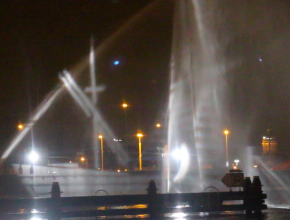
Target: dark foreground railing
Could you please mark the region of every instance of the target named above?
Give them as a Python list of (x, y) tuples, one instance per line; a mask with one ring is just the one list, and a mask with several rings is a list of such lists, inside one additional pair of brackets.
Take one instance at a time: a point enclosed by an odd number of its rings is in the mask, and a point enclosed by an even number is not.
[[(57, 181), (52, 184), (51, 198), (35, 199), (0, 199), (0, 219), (29, 219), (34, 217), (52, 220), (58, 220), (61, 218), (81, 217), (104, 216), (118, 216), (121, 218), (129, 215), (133, 216), (140, 215), (145, 215), (151, 218), (163, 217), (165, 213), (183, 213), (206, 212), (233, 211), (239, 211), (244, 210), (248, 214), (261, 214), (261, 211), (268, 208), (264, 203), (267, 195), (262, 193), (260, 178), (255, 176), (252, 184), (250, 178), (246, 177), (243, 183), (243, 191), (217, 192), (188, 193), (170, 194), (157, 194), (155, 182), (151, 179), (147, 191), (147, 195), (129, 195), (107, 196), (71, 197), (61, 197), (60, 187)], [(30, 213), (33, 212), (39, 211), (36, 213)]]

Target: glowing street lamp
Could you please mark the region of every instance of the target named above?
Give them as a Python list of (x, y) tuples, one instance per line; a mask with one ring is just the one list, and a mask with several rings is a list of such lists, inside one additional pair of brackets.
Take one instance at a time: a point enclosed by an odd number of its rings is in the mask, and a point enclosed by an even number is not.
[(86, 161), (85, 160), (85, 157), (81, 157), (80, 160), (82, 162)]
[(141, 172), (142, 168), (142, 150), (141, 143), (141, 139), (143, 136), (143, 134), (139, 132), (138, 134), (137, 132), (137, 136), (139, 140), (139, 169)]
[(128, 106), (128, 104), (127, 103), (123, 103), (122, 106), (123, 108), (127, 108)]
[(161, 126), (160, 122), (159, 124), (158, 122), (156, 125), (157, 128), (160, 128)]
[(228, 147), (228, 136), (229, 132), (230, 131), (226, 130), (224, 132), (226, 139), (226, 167), (229, 167), (229, 162)]
[(24, 126), (23, 124), (19, 123), (17, 127), (20, 131), (21, 130), (25, 127)]
[(235, 159), (234, 162), (238, 168), (238, 163), (241, 161), (239, 159)]
[(39, 154), (38, 154), (34, 151), (32, 151), (28, 156), (28, 158), (32, 164), (35, 164), (39, 159)]
[(104, 165), (103, 160), (103, 136), (101, 135), (99, 135), (99, 137), (101, 144), (101, 169), (103, 172), (104, 166), (103, 163)]

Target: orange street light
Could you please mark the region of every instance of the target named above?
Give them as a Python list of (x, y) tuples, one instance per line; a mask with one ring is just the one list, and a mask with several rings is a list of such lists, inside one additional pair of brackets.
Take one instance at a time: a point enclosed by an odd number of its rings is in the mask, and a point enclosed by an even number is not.
[(139, 132), (138, 134), (137, 132), (137, 136), (139, 140), (139, 169), (141, 172), (142, 168), (142, 152), (141, 139), (143, 136), (143, 134)]
[(21, 130), (25, 127), (24, 126), (23, 124), (19, 123), (17, 127), (20, 131)]
[(81, 156), (80, 161), (84, 162), (86, 160), (84, 159), (86, 158), (82, 157)]
[(127, 108), (128, 106), (128, 104), (127, 103), (123, 103), (122, 106), (123, 108)]
[(104, 168), (104, 164), (103, 161), (104, 163), (103, 156), (103, 136), (101, 135), (99, 135), (99, 137), (101, 144), (101, 164), (102, 168), (101, 166), (102, 170), (101, 168), (102, 172)]
[(156, 125), (157, 128), (160, 128), (161, 126), (160, 122), (159, 124), (158, 122)]

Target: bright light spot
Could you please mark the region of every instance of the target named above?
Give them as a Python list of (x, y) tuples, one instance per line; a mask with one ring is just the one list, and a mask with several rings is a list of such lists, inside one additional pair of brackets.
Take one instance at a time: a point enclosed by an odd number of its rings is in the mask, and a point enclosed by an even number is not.
[(123, 108), (127, 108), (128, 106), (128, 104), (124, 103), (122, 105)]
[(176, 218), (182, 218), (187, 216), (187, 214), (185, 213), (180, 212), (176, 213), (172, 213), (171, 217)]
[(114, 137), (113, 141), (119, 142), (117, 141), (123, 141), (120, 139), (115, 139)]
[(21, 124), (19, 124), (18, 127), (19, 130), (23, 129), (25, 127)]
[(230, 162), (226, 161), (226, 167), (229, 167), (229, 163)]
[(69, 161), (69, 163), (72, 163), (72, 161)]
[(203, 217), (209, 215), (209, 213), (205, 212), (201, 212), (200, 211), (199, 216)]
[(178, 168), (179, 166), (177, 173), (174, 178), (173, 181), (173, 182), (177, 182), (184, 178), (187, 174), (188, 168), (189, 170), (190, 159), (190, 155), (187, 149), (187, 146), (183, 143), (182, 143), (180, 148), (176, 148), (174, 152), (172, 152), (177, 154), (175, 155), (174, 153), (173, 155), (178, 161)]
[(177, 205), (176, 208), (179, 209), (187, 207), (191, 207), (187, 204), (183, 205)]
[(97, 169), (100, 170), (100, 168)]
[(117, 59), (115, 62), (114, 60), (114, 65), (119, 65), (120, 63), (119, 59), (118, 61)]
[(162, 126), (160, 125), (162, 124), (158, 123), (157, 122), (156, 127), (160, 128)]
[(235, 158), (234, 163), (236, 163), (236, 166), (238, 166), (238, 163), (241, 161), (237, 159), (236, 160)]
[(263, 61), (260, 57), (259, 60), (261, 63)]
[(119, 168), (117, 171), (118, 172), (120, 172)]
[(85, 161), (85, 158), (83, 157), (80, 158), (81, 161)]
[(127, 172), (127, 169), (123, 170), (126, 172)]
[(225, 135), (228, 135), (229, 133), (228, 129), (227, 131), (226, 129), (224, 132)]
[(237, 169), (237, 166), (234, 166), (233, 169)]
[(29, 219), (31, 220), (42, 220), (39, 218), (34, 218), (36, 217)]
[(138, 133), (137, 136), (137, 137), (141, 138), (139, 137), (143, 137), (143, 134), (142, 133)]
[(29, 155), (28, 157), (31, 162), (34, 163), (35, 163), (39, 160), (39, 156), (36, 152), (32, 151)]
[(263, 139), (266, 139), (265, 135), (264, 137), (263, 135)]
[(177, 160), (179, 160), (180, 159), (182, 155), (181, 154), (181, 150), (178, 148), (176, 148), (173, 153), (173, 157)]
[(185, 148), (181, 148), (180, 150), (180, 148), (176, 148), (173, 153), (173, 157), (177, 160), (179, 160), (189, 155), (188, 154), (188, 153), (186, 149)]
[(254, 164), (254, 168), (257, 168), (259, 166), (255, 165)]
[(100, 140), (101, 139), (104, 137), (101, 135), (98, 136)]

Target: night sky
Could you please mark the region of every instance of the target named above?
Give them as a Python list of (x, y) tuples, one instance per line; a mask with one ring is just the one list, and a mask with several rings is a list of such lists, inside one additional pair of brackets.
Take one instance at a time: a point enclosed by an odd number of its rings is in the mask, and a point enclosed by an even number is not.
[[(148, 0), (97, 0), (51, 1), (1, 1), (0, 66), (0, 101), (0, 149), (5, 149), (17, 131), (18, 121), (25, 123), (34, 110), (49, 92), (59, 83), (58, 72), (76, 65), (89, 53), (90, 37), (94, 36), (96, 47), (100, 45), (125, 23), (153, 2)], [(273, 135), (277, 136), (280, 145), (290, 146), (289, 130), (290, 126), (289, 110), (290, 106), (290, 78), (289, 73), (290, 5), (288, 0), (273, 1), (269, 0), (240, 0), (236, 1), (220, 1), (220, 9), (209, 13), (210, 18), (220, 18), (216, 25), (217, 41), (223, 49), (228, 70), (225, 76), (228, 93), (226, 105), (228, 112), (228, 119), (224, 126), (231, 130), (231, 144), (239, 143), (260, 146), (262, 136), (270, 125), (273, 130)], [(166, 124), (169, 84), (169, 68), (172, 37), (173, 1), (163, 0), (123, 33), (97, 57), (96, 67), (98, 84), (106, 85), (106, 90), (99, 95), (99, 107), (107, 122), (118, 135), (124, 131), (125, 119), (128, 126), (127, 135), (134, 136), (139, 128), (149, 137), (153, 133), (155, 122)], [(72, 139), (70, 134), (82, 136), (87, 123), (81, 112), (67, 94), (63, 99), (53, 107), (38, 125), (39, 130), (35, 131), (45, 148), (53, 150), (59, 149), (80, 148), (86, 141)], [(83, 72), (77, 80), (83, 88), (88, 84), (88, 72)], [(120, 106), (124, 99), (130, 106), (125, 114)], [(121, 64), (114, 66), (114, 60), (119, 60)], [(242, 137), (244, 141), (236, 141)]]
[[(64, 69), (69, 69), (79, 63), (83, 58), (89, 54), (90, 46), (90, 37), (94, 36), (95, 48), (100, 45), (137, 14), (153, 2), (146, 0), (106, 0), (82, 1), (31, 1), (27, 2), (13, 1), (1, 1), (1, 29), (0, 40), (1, 44), (0, 57), (1, 87), (0, 127), (1, 131), (0, 140), (1, 150), (5, 149), (17, 132), (17, 125), (20, 120), (24, 124), (46, 95), (59, 84), (58, 73)], [(172, 31), (173, 7), (172, 1), (162, 1), (140, 17), (115, 40), (98, 55), (96, 64), (97, 78), (97, 83), (106, 86), (106, 90), (100, 95), (98, 105), (106, 120), (117, 136), (123, 134), (125, 119), (128, 127), (128, 136), (134, 136), (140, 128), (147, 136), (154, 127), (156, 122), (163, 123), (165, 120), (168, 100), (169, 66)], [(37, 125), (34, 131), (35, 140), (44, 147), (52, 150), (84, 147), (86, 140), (77, 140), (72, 138), (74, 134), (87, 137), (89, 132), (84, 127), (90, 127), (81, 111), (67, 94), (46, 113), (46, 116)], [(79, 84), (84, 87), (89, 84), (87, 70), (78, 77)], [(125, 114), (121, 106), (124, 100), (130, 105)], [(114, 63), (117, 59), (121, 63), (115, 67)], [(71, 139), (68, 143), (63, 139)]]

